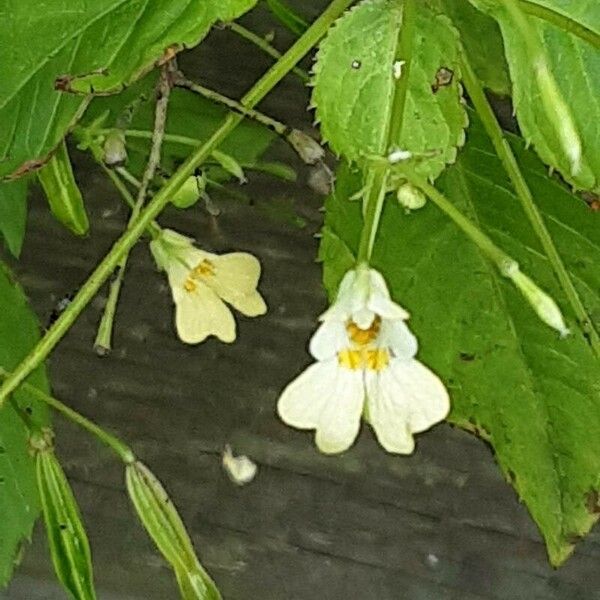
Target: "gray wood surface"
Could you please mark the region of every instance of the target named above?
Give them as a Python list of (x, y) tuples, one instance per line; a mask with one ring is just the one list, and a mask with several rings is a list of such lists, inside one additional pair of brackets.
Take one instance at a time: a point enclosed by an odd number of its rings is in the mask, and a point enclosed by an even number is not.
[[(539, 533), (496, 467), (490, 448), (474, 437), (444, 424), (419, 437), (417, 453), (409, 458), (386, 456), (366, 429), (353, 449), (341, 457), (322, 457), (315, 450), (311, 434), (288, 430), (273, 413), (280, 389), (310, 361), (304, 346), (325, 303), (315, 256), (320, 200), (306, 187), (303, 169), (298, 185), (277, 184), (255, 176), (246, 191), (255, 199), (292, 200), (310, 224), (301, 230), (267, 218), (255, 207), (221, 199), (222, 215), (215, 221), (200, 208), (184, 212), (166, 210), (160, 222), (196, 237), (205, 248), (217, 251), (243, 249), (259, 255), (265, 269), (261, 288), (271, 309), (266, 317), (239, 320), (239, 341), (231, 347), (214, 341), (188, 348), (175, 339), (172, 324), (172, 305), (163, 275), (156, 272), (144, 242), (133, 251), (117, 317), (115, 352), (102, 360), (91, 351), (102, 298), (91, 304), (52, 356), (49, 366), (56, 395), (128, 441), (166, 485), (188, 525), (203, 562), (216, 579), (227, 600), (401, 600), (571, 600), (600, 598), (600, 535), (596, 531), (580, 544), (574, 557), (559, 571), (549, 568)], [(177, 598), (171, 574), (151, 546), (128, 505), (120, 465), (90, 437), (56, 417), (58, 449), (79, 500), (90, 535), (100, 599), (164, 600)], [(39, 315), (45, 320), (56, 300), (78, 286), (117, 237), (128, 215), (103, 175), (80, 156), (78, 171), (93, 225), (88, 239), (74, 239), (52, 219), (39, 192), (33, 194), (25, 251), (15, 268)], [(215, 32), (200, 50), (180, 59), (191, 75), (236, 96), (270, 63), (228, 32)], [(6, 600), (56, 600), (66, 597), (54, 581), (42, 531), (39, 527), (12, 584), (0, 597)], [(298, 125), (310, 125), (305, 89), (289, 77), (263, 105), (270, 113)], [(220, 466), (220, 453), (227, 442), (260, 464), (256, 481), (241, 489), (230, 483)], [(260, 12), (251, 25), (264, 30), (269, 26)], [(295, 160), (283, 146), (277, 145), (272, 154)]]

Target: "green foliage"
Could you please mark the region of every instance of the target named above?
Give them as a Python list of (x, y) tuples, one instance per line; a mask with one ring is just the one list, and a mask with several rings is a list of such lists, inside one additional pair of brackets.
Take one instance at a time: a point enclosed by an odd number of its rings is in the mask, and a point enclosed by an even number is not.
[[(85, 127), (90, 126), (97, 119), (102, 120), (101, 127), (114, 127), (119, 121), (126, 120), (126, 128), (131, 134), (126, 137), (128, 151), (130, 156), (129, 167), (134, 173), (141, 175), (150, 146), (150, 137), (153, 126), (154, 114), (153, 91), (156, 80), (156, 74), (151, 74), (117, 96), (95, 98), (82, 118), (81, 125)], [(166, 129), (166, 134), (180, 136), (185, 139), (179, 142), (168, 139), (164, 140), (161, 165), (168, 170), (172, 169), (187, 156), (192, 148), (209, 138), (227, 113), (226, 109), (198, 95), (182, 89), (175, 89), (171, 92)], [(254, 122), (245, 120), (225, 142), (219, 147), (220, 151), (229, 155), (243, 167), (250, 168), (257, 162), (276, 136), (272, 131)], [(218, 165), (218, 170), (223, 171), (217, 160), (213, 160), (213, 165)]]
[(461, 41), (477, 75), (484, 86), (493, 92), (500, 95), (509, 95), (511, 91), (511, 86), (501, 33), (498, 25), (491, 17), (477, 10), (465, 0), (438, 0), (438, 9), (448, 15), (459, 32)]
[[(572, 173), (571, 165), (560, 144), (553, 121), (540, 107), (540, 89), (536, 78), (532, 76), (532, 66), (526, 42), (501, 4), (487, 0), (474, 0), (475, 4), (485, 9), (497, 19), (502, 29), (513, 87), (513, 100), (518, 120), (525, 139), (532, 142), (535, 149), (545, 163), (558, 170), (564, 178), (578, 188), (600, 191), (600, 104), (597, 100), (600, 96), (600, 53), (597, 47), (573, 33), (564, 32), (555, 22), (529, 15), (545, 50), (551, 71), (568, 106), (582, 142), (583, 152), (582, 166), (579, 173)], [(530, 2), (546, 7), (566, 18), (566, 22), (585, 27), (600, 36), (600, 6), (596, 0), (581, 0), (569, 3), (555, 0), (543, 2)]]
[(0, 64), (5, 66), (0, 90), (0, 121), (11, 125), (0, 129), (0, 176), (11, 173), (28, 161), (43, 159), (63, 138), (69, 127), (78, 119), (87, 102), (87, 97), (79, 94), (63, 93), (56, 88), (77, 92), (116, 92), (150, 70), (165, 54), (198, 44), (216, 21), (232, 19), (253, 7), (255, 0), (99, 0), (92, 2), (73, 0), (67, 3), (54, 1), (43, 4), (43, 19), (31, 17), (40, 10), (37, 0), (8, 0), (3, 9), (4, 25), (0, 30)]
[(28, 184), (27, 179), (23, 178), (17, 181), (0, 183), (0, 231), (7, 247), (13, 256), (18, 257), (20, 253), (25, 233), (27, 210), (27, 190)]
[[(530, 307), (452, 222), (430, 203), (415, 213), (407, 214), (391, 199), (386, 205), (372, 263), (386, 275), (395, 299), (412, 312), (411, 325), (420, 340), (420, 358), (440, 374), (450, 390), (453, 406), (450, 421), (485, 438), (493, 447), (499, 464), (529, 509), (545, 539), (552, 564), (562, 563), (573, 549), (574, 540), (586, 533), (598, 517), (590, 504), (600, 486), (600, 365), (568, 310), (568, 306), (535, 237), (481, 127), (475, 124), (460, 159), (439, 180), (440, 189), (521, 263), (524, 272), (535, 273), (536, 280), (559, 301), (573, 334), (563, 340), (538, 320)], [(546, 175), (544, 167), (515, 137), (511, 142), (556, 243), (591, 315), (600, 323), (600, 216)], [(359, 176), (350, 176), (347, 170), (341, 173), (336, 194), (327, 201), (326, 231), (321, 248), (325, 280), (331, 296), (349, 262), (346, 246), (356, 251), (362, 222), (359, 203), (346, 200), (361, 185)]]
[(53, 215), (60, 222), (77, 235), (85, 235), (89, 228), (89, 222), (82, 196), (74, 176), (70, 159), (66, 145), (63, 141), (49, 160), (37, 173), (38, 180), (41, 184)]
[[(313, 97), (323, 137), (335, 152), (351, 161), (360, 163), (370, 155), (384, 155), (390, 147), (430, 155), (418, 168), (420, 174), (434, 180), (456, 157), (457, 148), (463, 144), (467, 117), (461, 98), (458, 57), (458, 39), (456, 31), (445, 16), (435, 14), (425, 3), (418, 3), (406, 101), (400, 137), (388, 144), (388, 131), (397, 79), (406, 76), (406, 65), (397, 64), (397, 48), (403, 17), (403, 4), (398, 0), (370, 0), (357, 5), (335, 24), (321, 45), (315, 67), (315, 87)], [(440, 83), (439, 78), (443, 72), (450, 79)]]
[[(27, 430), (11, 404), (5, 404), (0, 411), (0, 588), (7, 583), (12, 573), (16, 556), (21, 545), (30, 535), (39, 511), (34, 462), (29, 452)], [(39, 339), (38, 323), (26, 300), (21, 288), (15, 283), (5, 267), (0, 262), (0, 367), (9, 371), (17, 365)], [(36, 402), (26, 393), (19, 389), (14, 396), (18, 405), (29, 412), (32, 419), (39, 424), (47, 424), (48, 416), (44, 407)], [(44, 391), (49, 390), (44, 368), (38, 368), (27, 381)]]
[(299, 15), (295, 12), (282, 0), (266, 0), (268, 6), (271, 11), (289, 30), (298, 35), (301, 35), (308, 27), (308, 23)]

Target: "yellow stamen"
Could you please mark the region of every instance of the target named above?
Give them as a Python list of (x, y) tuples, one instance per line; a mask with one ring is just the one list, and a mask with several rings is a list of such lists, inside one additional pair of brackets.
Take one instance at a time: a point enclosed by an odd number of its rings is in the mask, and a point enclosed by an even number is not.
[(183, 286), (186, 291), (192, 293), (190, 292), (194, 292), (197, 288), (197, 285), (189, 276), (185, 281)]
[(209, 259), (203, 259), (191, 272), (191, 278), (200, 278), (215, 275), (215, 266)]
[(353, 370), (363, 369), (364, 368), (378, 372), (386, 368), (389, 364), (390, 358), (387, 348), (379, 348), (370, 350), (366, 349), (361, 349), (357, 350), (347, 349), (338, 352), (338, 362), (340, 366)]
[(361, 329), (352, 321), (348, 322), (346, 329), (350, 338), (354, 344), (363, 347), (373, 342), (377, 337), (380, 331), (381, 325), (381, 318), (377, 315), (368, 329)]
[(338, 353), (338, 361), (340, 365), (349, 369), (354, 370), (361, 368), (363, 361), (362, 353), (358, 350), (345, 349)]
[(384, 369), (388, 366), (389, 362), (389, 353), (387, 349), (379, 348), (380, 349), (370, 350), (366, 351), (366, 366), (370, 369), (378, 372)]

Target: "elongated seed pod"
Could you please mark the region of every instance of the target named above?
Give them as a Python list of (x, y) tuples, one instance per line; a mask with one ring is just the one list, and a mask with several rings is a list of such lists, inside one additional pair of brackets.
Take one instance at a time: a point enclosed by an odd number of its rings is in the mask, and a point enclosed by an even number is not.
[(89, 230), (89, 223), (82, 196), (78, 186), (75, 180), (70, 160), (65, 142), (63, 141), (46, 165), (38, 171), (37, 175), (45, 193), (52, 213), (59, 221), (77, 235), (84, 235)]
[(161, 553), (174, 569), (181, 595), (184, 600), (221, 600), (221, 596), (215, 584), (199, 562), (182, 520), (161, 483), (143, 463), (136, 462), (126, 467), (126, 485), (131, 500), (144, 527)]
[(90, 547), (77, 504), (67, 479), (52, 449), (43, 449), (36, 454), (36, 467), (37, 481), (50, 551), (56, 575), (62, 584), (75, 600), (95, 600), (96, 596), (94, 588)]

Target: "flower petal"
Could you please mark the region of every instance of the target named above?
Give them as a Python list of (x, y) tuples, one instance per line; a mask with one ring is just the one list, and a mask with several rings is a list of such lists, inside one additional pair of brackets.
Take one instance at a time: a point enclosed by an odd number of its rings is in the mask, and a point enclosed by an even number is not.
[(248, 253), (237, 252), (218, 256), (213, 255), (210, 259), (215, 267), (215, 275), (207, 278), (206, 282), (222, 299), (247, 316), (255, 316), (266, 313), (266, 304), (256, 290), (261, 272), (261, 265), (256, 257)]
[(280, 417), (286, 424), (301, 429), (316, 429), (315, 443), (321, 452), (331, 454), (342, 452), (350, 447), (358, 435), (361, 414), (364, 402), (364, 384), (361, 370), (352, 370), (339, 367), (336, 359), (314, 363), (286, 387), (279, 399), (277, 409)]
[(182, 341), (189, 344), (196, 344), (202, 342), (210, 335), (214, 335), (222, 341), (228, 343), (234, 342), (236, 335), (236, 326), (232, 313), (216, 294), (206, 285), (199, 283), (193, 292), (188, 292), (179, 287), (173, 288), (173, 295), (176, 306), (176, 312), (175, 321), (178, 334)]
[(349, 346), (348, 336), (344, 322), (335, 320), (329, 321), (329, 320), (322, 323), (312, 337), (309, 344), (309, 351), (314, 358), (321, 361), (333, 358), (341, 350)]
[(407, 360), (413, 358), (416, 354), (418, 350), (418, 341), (414, 335), (403, 320), (397, 320), (383, 319), (381, 323), (381, 329), (377, 341), (377, 346), (388, 348), (394, 357)]
[(349, 270), (344, 276), (340, 284), (335, 301), (319, 318), (322, 321), (334, 320), (345, 321), (350, 317), (354, 309), (353, 307), (355, 302), (354, 295), (354, 288), (357, 275), (356, 270)]
[(449, 397), (444, 385), (436, 375), (417, 360), (409, 360), (393, 359), (386, 368), (379, 372), (369, 371), (366, 375), (368, 417), (380, 444), (390, 453), (411, 454), (415, 446), (412, 434), (426, 430), (446, 417), (450, 409)]
[(370, 284), (369, 282), (370, 290), (367, 306), (369, 310), (377, 314), (383, 318), (392, 319), (400, 319), (405, 320), (409, 318), (409, 313), (399, 305), (391, 300), (388, 288), (384, 278), (378, 271), (371, 269), (369, 271)]

